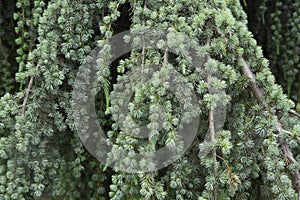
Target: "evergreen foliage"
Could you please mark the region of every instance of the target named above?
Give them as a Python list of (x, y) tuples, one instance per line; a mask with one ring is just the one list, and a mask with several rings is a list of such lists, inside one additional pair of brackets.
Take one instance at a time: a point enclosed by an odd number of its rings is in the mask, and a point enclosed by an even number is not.
[[(300, 121), (293, 109), (295, 105), (283, 92), (269, 69), (269, 63), (247, 26), (247, 17), (239, 0), (170, 0), (162, 1), (152, 0), (136, 1), (116, 0), (112, 1), (100, 0), (35, 0), (1, 1), (10, 7), (5, 11), (1, 10), (0, 23), (6, 28), (0, 31), (1, 70), (0, 101), (0, 199), (30, 200), (35, 199), (115, 199), (199, 199), (299, 199), (300, 193), (299, 157), (300, 147)], [(114, 147), (111, 155), (118, 156), (118, 147), (139, 152), (152, 152), (163, 146), (174, 149), (174, 143), (177, 139), (178, 123), (191, 118), (196, 113), (181, 111), (176, 98), (189, 99), (194, 91), (199, 99), (199, 109), (192, 109), (200, 114), (199, 128), (196, 140), (181, 158), (163, 169), (145, 173), (126, 173), (118, 169), (112, 169), (99, 162), (87, 152), (77, 134), (73, 118), (72, 101), (72, 91), (78, 69), (92, 49), (98, 46), (102, 49), (99, 53), (107, 59), (97, 61), (105, 64), (112, 56), (110, 38), (115, 34), (129, 27), (133, 33), (143, 29), (168, 29), (168, 35), (157, 43), (161, 50), (144, 48), (132, 51), (129, 55), (101, 71), (97, 74), (101, 88), (96, 100), (98, 119)], [(265, 33), (271, 41), (265, 45), (272, 66), (287, 66), (282, 69), (287, 77), (289, 89), (297, 80), (295, 71), (299, 69), (299, 37), (295, 36), (298, 24), (299, 3), (277, 2), (269, 23), (278, 22), (273, 30)], [(195, 67), (188, 58), (189, 52), (183, 46), (189, 43), (175, 34), (179, 32), (197, 41), (200, 48), (199, 55), (205, 55), (205, 62)], [(131, 89), (135, 91), (129, 105), (129, 115), (122, 127), (112, 119), (122, 104), (119, 100), (125, 99)], [(164, 66), (156, 71), (148, 84), (139, 81), (135, 88), (129, 88), (128, 82), (131, 76), (141, 77), (140, 68), (151, 71), (154, 65)], [(185, 87), (177, 87), (177, 93), (170, 92), (168, 79), (172, 68), (186, 78)], [(215, 128), (214, 113), (220, 103), (226, 105), (227, 111), (224, 127), (220, 130)], [(148, 141), (136, 139), (131, 132), (138, 131), (137, 123), (146, 124), (151, 133)], [(265, 0), (260, 6), (260, 11), (264, 13), (269, 2)], [(178, 47), (178, 55), (167, 52), (169, 47)], [(226, 92), (214, 94), (210, 92), (211, 87)], [(289, 25), (282, 23), (282, 15), (287, 16)], [(163, 129), (159, 130), (157, 124), (163, 118)], [(18, 92), (13, 79), (14, 75), (20, 86)], [(14, 25), (16, 34), (7, 35)], [(275, 50), (267, 44), (279, 44)], [(186, 102), (186, 108), (194, 108)], [(286, 31), (292, 26), (296, 30)], [(13, 11), (15, 22), (11, 21)], [(9, 53), (10, 48), (17, 53)], [(292, 11), (286, 6), (293, 6)], [(279, 14), (278, 6), (283, 14)]]
[(0, 5), (0, 28), (1, 26), (0, 35), (0, 90), (0, 96), (3, 96), (7, 92), (11, 92), (16, 87), (14, 84), (14, 73), (17, 71), (18, 67), (15, 61), (16, 53), (14, 29), (15, 25), (12, 16), (15, 10), (15, 4), (14, 0), (9, 3), (5, 4), (5, 2), (1, 0)]
[(251, 17), (249, 18), (251, 31), (255, 34), (259, 44), (263, 47), (265, 55), (270, 61), (270, 68), (275, 75), (278, 82), (283, 88), (288, 97), (293, 99), (295, 102), (300, 103), (300, 95), (299, 88), (300, 78), (299, 74), (300, 64), (299, 56), (300, 34), (300, 3), (297, 1), (290, 1), (286, 0), (282, 1), (274, 1), (265, 0), (261, 1), (247, 1), (246, 9)]

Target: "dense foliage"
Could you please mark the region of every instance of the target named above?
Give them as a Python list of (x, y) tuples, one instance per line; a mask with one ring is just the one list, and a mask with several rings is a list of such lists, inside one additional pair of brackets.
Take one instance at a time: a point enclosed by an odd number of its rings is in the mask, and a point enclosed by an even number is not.
[(247, 1), (247, 5), (246, 9), (249, 14), (249, 22), (251, 31), (253, 31), (258, 42), (263, 48), (265, 56), (270, 60), (270, 67), (275, 76), (278, 83), (282, 86), (289, 98), (291, 98), (298, 103), (300, 98), (299, 84), (300, 80), (299, 72), (300, 68), (299, 52), (300, 38), (300, 1), (290, 1), (286, 0), (282, 1), (276, 1), (264, 0), (262, 1)]
[[(275, 5), (272, 1), (206, 0), (168, 0), (164, 1), (150, 0), (139, 1), (73, 0), (24, 0), (10, 1), (0, 1), (0, 60), (0, 199), (137, 199), (297, 199), (300, 192), (300, 126), (298, 114), (293, 110), (299, 99), (299, 82), (300, 4), (296, 1), (277, 0)], [(108, 59), (112, 56), (110, 40), (113, 34), (129, 29), (133, 32), (148, 28), (169, 29), (167, 36), (157, 43), (161, 50), (144, 48), (133, 51), (99, 73), (100, 90), (96, 99), (97, 113), (102, 126), (114, 147), (113, 155), (117, 155), (117, 148), (123, 148), (139, 152), (148, 151), (152, 152), (162, 145), (172, 149), (178, 128), (178, 122), (184, 119), (173, 94), (168, 90), (169, 80), (160, 77), (167, 77), (172, 68), (188, 80), (186, 84), (195, 92), (199, 100), (200, 124), (195, 141), (182, 157), (163, 169), (145, 173), (126, 173), (120, 170), (106, 167), (87, 152), (77, 134), (73, 118), (72, 101), (72, 89), (78, 69), (95, 46), (105, 49), (101, 51)], [(121, 128), (111, 116), (119, 110), (119, 101), (110, 101), (111, 97), (122, 99), (128, 96), (126, 83), (132, 75), (128, 72), (138, 72), (141, 67), (150, 71), (155, 63), (163, 66), (147, 84), (139, 82), (130, 103), (129, 113), (132, 117)], [(205, 63), (200, 63), (202, 72), (187, 59), (189, 52), (183, 46), (189, 42), (177, 36), (174, 32), (180, 32), (197, 41), (200, 48), (199, 54), (205, 54)], [(145, 123), (152, 134), (147, 142), (134, 138), (132, 132), (136, 122)], [(226, 122), (221, 130), (215, 129), (214, 114), (220, 102), (227, 106)], [(262, 50), (247, 27), (248, 21), (244, 8), (248, 13), (251, 29), (269, 61), (264, 56)], [(181, 96), (188, 99), (191, 94), (184, 88), (178, 87)], [(210, 88), (223, 89), (226, 93), (211, 94)], [(160, 119), (165, 119), (163, 129), (159, 130), (156, 123)], [(177, 55), (168, 53), (168, 48), (178, 47)], [(116, 92), (116, 88), (124, 88), (124, 93)], [(287, 95), (282, 90), (276, 81), (281, 84)], [(187, 118), (194, 113), (186, 113)], [(214, 73), (219, 75), (212, 78)]]

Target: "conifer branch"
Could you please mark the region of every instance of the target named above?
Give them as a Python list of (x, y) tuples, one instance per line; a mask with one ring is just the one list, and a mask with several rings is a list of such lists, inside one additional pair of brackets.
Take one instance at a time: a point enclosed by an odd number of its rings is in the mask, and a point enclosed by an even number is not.
[[(214, 123), (215, 122), (214, 117), (214, 112), (213, 108), (210, 108), (209, 113), (209, 129), (210, 139), (213, 145), (214, 143), (215, 145), (216, 136), (214, 126), (215, 126)], [(217, 160), (217, 156), (215, 148), (213, 148), (212, 153), (213, 160), (214, 164), (213, 171), (215, 179), (216, 182), (217, 176), (217, 170), (215, 164), (216, 166)], [(214, 184), (213, 193), (214, 191), (214, 200), (217, 200), (218, 198), (218, 194), (216, 184)], [(208, 84), (210, 87), (211, 83), (211, 74), (209, 73), (207, 77)]]
[[(30, 81), (29, 82), (28, 86), (26, 90), (26, 95), (23, 102), (22, 107), (22, 115), (25, 116), (25, 112), (27, 103), (28, 102), (29, 94), (33, 84), (34, 78), (35, 77), (31, 77)], [(38, 65), (35, 67), (37, 68), (40, 66)]]
[(290, 109), (289, 112), (291, 114), (299, 118), (300, 118), (300, 114), (295, 111), (296, 110)]
[(164, 54), (163, 66), (166, 66), (168, 62), (168, 47), (166, 47)]
[[(263, 105), (267, 104), (263, 98), (263, 93), (261, 88), (256, 84), (256, 80), (255, 76), (251, 70), (251, 69), (247, 62), (246, 62), (244, 58), (240, 58), (240, 62), (241, 60), (243, 64), (243, 68), (242, 70), (244, 75), (249, 78), (251, 84), (250, 85), (252, 92), (254, 95), (262, 105)], [(292, 163), (297, 163), (297, 161), (294, 157), (293, 154), (290, 149), (284, 138), (280, 137), (279, 138), (279, 142), (282, 148), (282, 150), (286, 158)], [(299, 170), (295, 170), (297, 171), (292, 171), (290, 172), (293, 178), (293, 184), (298, 194), (298, 200), (300, 200), (300, 175)], [(276, 125), (276, 126), (278, 134), (284, 132), (282, 125), (277, 118)]]
[(142, 55), (141, 53), (142, 59), (142, 70), (144, 70), (145, 60), (145, 44), (143, 40)]
[(263, 98), (263, 91), (258, 87), (255, 76), (251, 70), (250, 66), (248, 65), (244, 59), (245, 58), (240, 58), (243, 64), (243, 66), (242, 70), (244, 75), (249, 78), (250, 82), (250, 85), (252, 92), (256, 98), (257, 98), (260, 103), (264, 105), (265, 104), (265, 100)]
[[(142, 56), (141, 54), (142, 58), (142, 71), (144, 70), (145, 60), (145, 39), (143, 35), (142, 40), (143, 40), (142, 43), (143, 44), (142, 47)], [(143, 15), (142, 23), (142, 27), (145, 27), (145, 16)], [(143, 8), (145, 11), (146, 7), (146, 1), (144, 1), (143, 4)]]
[[(212, 144), (215, 144), (216, 139), (215, 126), (214, 111), (215, 110), (211, 107), (209, 111), (209, 131), (210, 139)], [(214, 164), (213, 170), (215, 181), (216, 181), (218, 174), (216, 166), (217, 160), (217, 156), (215, 148), (213, 148), (212, 151), (212, 156)], [(214, 200), (217, 200), (218, 198), (218, 193), (216, 184), (215, 182), (213, 189), (214, 196)], [(211, 85), (211, 81), (212, 77), (210, 72), (208, 72), (207, 76), (207, 80), (208, 86), (210, 89)], [(211, 60), (210, 59), (210, 57), (208, 54), (207, 56), (207, 61)]]
[(35, 77), (31, 77), (30, 81), (29, 82), (28, 86), (26, 90), (26, 95), (23, 102), (22, 107), (22, 115), (24, 116), (25, 114), (26, 106), (29, 96), (30, 90), (33, 84), (34, 78)]

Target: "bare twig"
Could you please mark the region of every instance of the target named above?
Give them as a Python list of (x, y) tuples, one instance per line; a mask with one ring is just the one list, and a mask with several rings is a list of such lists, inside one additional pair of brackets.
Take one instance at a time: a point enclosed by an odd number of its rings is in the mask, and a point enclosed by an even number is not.
[[(263, 94), (262, 89), (260, 89), (256, 83), (256, 79), (255, 76), (251, 70), (249, 65), (247, 63), (244, 58), (240, 58), (240, 60), (243, 64), (243, 74), (247, 77), (248, 77), (251, 83), (251, 89), (254, 95), (258, 100), (261, 104), (265, 105), (265, 101), (263, 98)], [(279, 142), (281, 146), (283, 152), (286, 158), (292, 163), (297, 163), (297, 162), (284, 138), (280, 137), (279, 138)], [(298, 194), (298, 200), (300, 200), (300, 175), (299, 170), (295, 171), (290, 172), (293, 178), (293, 184)], [(283, 132), (285, 132), (284, 131), (281, 124), (278, 119), (276, 122), (277, 131), (279, 134)]]

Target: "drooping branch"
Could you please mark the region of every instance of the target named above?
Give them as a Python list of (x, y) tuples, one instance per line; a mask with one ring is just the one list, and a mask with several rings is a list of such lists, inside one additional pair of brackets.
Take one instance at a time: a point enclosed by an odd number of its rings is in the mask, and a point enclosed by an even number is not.
[(163, 60), (164, 58), (163, 62), (163, 66), (166, 66), (168, 62), (168, 50), (169, 50), (167, 46), (164, 53), (164, 55)]
[(256, 98), (257, 98), (260, 103), (264, 105), (265, 104), (265, 100), (263, 98), (263, 91), (258, 87), (255, 76), (251, 70), (249, 65), (248, 65), (244, 59), (244, 58), (239, 59), (242, 61), (243, 65), (243, 66), (242, 70), (244, 75), (249, 78), (250, 82), (250, 84), (252, 92)]
[[(141, 54), (142, 58), (142, 71), (144, 70), (145, 62), (145, 48), (146, 50), (145, 43), (145, 39), (143, 35), (142, 40), (142, 45), (143, 43), (142, 48), (142, 56)], [(145, 17), (143, 14), (142, 25), (144, 28), (145, 26)], [(146, 1), (144, 1), (143, 4), (144, 4), (143, 7), (144, 11), (146, 8)]]
[[(243, 58), (239, 59), (243, 62), (243, 71), (244, 75), (246, 75), (249, 79), (251, 83), (251, 88), (254, 95), (260, 102), (260, 103), (265, 104), (263, 97), (262, 99), (263, 93), (261, 89), (260, 89), (256, 83), (256, 81), (255, 77), (250, 68), (250, 67)], [(290, 109), (289, 112), (291, 114), (299, 118), (300, 118), (300, 114), (295, 111), (296, 110)]]
[[(215, 144), (216, 139), (215, 126), (214, 111), (215, 110), (211, 107), (209, 111), (209, 132), (210, 140), (212, 144)], [(212, 157), (214, 162), (214, 166), (213, 170), (215, 181), (216, 181), (218, 174), (216, 166), (217, 158), (217, 156), (215, 148), (213, 148), (212, 153)], [(210, 72), (208, 72), (207, 77), (208, 88), (210, 89), (212, 84), (212, 76)], [(217, 186), (215, 183), (214, 186), (213, 190), (214, 196), (214, 200), (216, 200), (218, 199), (218, 195)], [(207, 61), (209, 61), (211, 59), (209, 55), (207, 55)]]
[[(210, 108), (209, 113), (209, 128), (210, 142), (214, 144), (216, 140), (216, 135), (214, 126), (215, 126), (214, 112), (213, 108)], [(216, 165), (217, 160), (217, 156), (215, 148), (212, 151), (212, 156), (214, 163), (213, 174), (214, 172), (215, 182), (217, 178), (217, 170), (215, 165)], [(216, 184), (214, 184), (213, 193), (214, 191), (214, 200), (216, 200), (218, 199), (218, 195), (217, 188)], [(209, 86), (211, 85), (211, 75), (210, 72), (207, 76), (208, 87)]]
[[(261, 88), (256, 84), (256, 80), (255, 76), (251, 70), (250, 66), (248, 64), (245, 60), (244, 58), (240, 58), (240, 60), (243, 64), (243, 68), (242, 70), (244, 75), (249, 78), (251, 90), (254, 95), (263, 106), (266, 102), (263, 98), (263, 92)], [(279, 142), (281, 146), (283, 152), (286, 158), (292, 163), (297, 163), (296, 159), (294, 158), (293, 154), (290, 149), (284, 138), (280, 137), (279, 138)], [(298, 200), (300, 200), (300, 175), (299, 170), (295, 171), (290, 172), (293, 178), (293, 183), (296, 190), (298, 194)], [(277, 133), (279, 134), (285, 131), (282, 127), (282, 125), (278, 119), (276, 122)]]
[(300, 118), (300, 114), (298, 113), (294, 110), (290, 109), (289, 112), (291, 114), (299, 118)]
[[(34, 77), (31, 77), (30, 81), (29, 82), (28, 86), (26, 90), (26, 94), (24, 100), (23, 99), (22, 110), (22, 114), (24, 117), (25, 113), (26, 107), (28, 100), (30, 91), (32, 87), (34, 81)], [(35, 67), (37, 68), (40, 66), (38, 65)]]
[(33, 84), (34, 77), (31, 77), (30, 81), (29, 82), (28, 86), (26, 90), (26, 95), (23, 102), (22, 107), (22, 115), (24, 116), (25, 114), (26, 106), (29, 96), (30, 90)]

